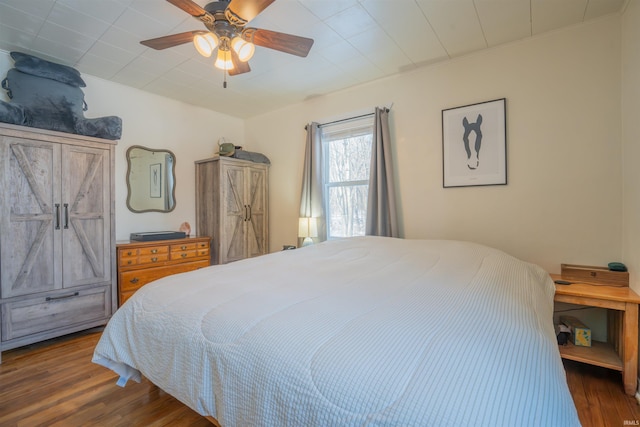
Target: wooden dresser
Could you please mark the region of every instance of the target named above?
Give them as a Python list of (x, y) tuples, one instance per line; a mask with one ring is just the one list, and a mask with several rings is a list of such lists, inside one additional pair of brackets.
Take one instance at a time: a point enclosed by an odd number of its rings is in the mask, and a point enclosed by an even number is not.
[(192, 238), (152, 241), (129, 241), (117, 242), (118, 301), (120, 306), (142, 286), (157, 279), (170, 275), (210, 266), (210, 237), (193, 237)]

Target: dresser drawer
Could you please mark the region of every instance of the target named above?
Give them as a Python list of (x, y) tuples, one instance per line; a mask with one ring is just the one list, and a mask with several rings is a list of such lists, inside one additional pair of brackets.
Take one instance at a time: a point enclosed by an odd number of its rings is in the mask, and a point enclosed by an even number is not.
[(139, 258), (139, 264), (141, 265), (148, 264), (161, 263), (159, 262), (165, 261), (169, 259), (169, 254), (167, 253), (159, 253), (161, 254), (156, 254), (140, 255)]
[(183, 243), (179, 244), (171, 245), (171, 252), (179, 252), (195, 250), (196, 249), (198, 245), (194, 242), (189, 242), (191, 243)]
[(122, 305), (133, 293), (144, 285), (153, 281), (170, 275), (193, 270), (209, 266), (208, 260), (203, 260), (161, 267), (148, 268), (135, 271), (124, 272), (120, 273), (119, 279), (120, 293), (120, 305)]
[(2, 322), (2, 342), (32, 334), (109, 317), (111, 301), (109, 285), (95, 288), (76, 290), (67, 290), (52, 292), (40, 296), (2, 304), (1, 308)]
[(119, 250), (118, 253), (119, 259), (122, 259), (130, 257), (137, 257), (139, 250), (136, 248), (130, 248), (123, 250)]
[(193, 250), (179, 251), (172, 251), (171, 254), (171, 258), (172, 260), (185, 259), (194, 258), (199, 255), (196, 249), (191, 249)]
[(139, 251), (140, 256), (145, 256), (149, 255), (152, 256), (162, 254), (167, 254), (169, 251), (169, 246), (167, 245), (161, 245), (163, 246), (148, 247), (140, 248)]

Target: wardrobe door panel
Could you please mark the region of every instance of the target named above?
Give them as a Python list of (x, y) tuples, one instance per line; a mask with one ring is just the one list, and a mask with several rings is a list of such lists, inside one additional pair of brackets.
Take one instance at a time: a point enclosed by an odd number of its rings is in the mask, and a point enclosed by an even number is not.
[(0, 239), (0, 270), (1, 278), (0, 297), (6, 298), (54, 290), (62, 288), (62, 272), (58, 262), (61, 252), (60, 215), (60, 184), (59, 180), (60, 148), (57, 144), (6, 137), (0, 137), (0, 186), (3, 190), (1, 194), (0, 213), (1, 228)]
[(249, 257), (259, 256), (267, 253), (266, 242), (267, 225), (266, 221), (267, 217), (266, 207), (267, 203), (267, 184), (266, 186), (267, 174), (266, 169), (258, 168), (247, 168), (248, 180), (248, 200), (247, 202), (250, 206), (250, 215), (247, 224), (247, 253)]
[(63, 201), (62, 212), (63, 244), (63, 280), (64, 288), (110, 281), (110, 264), (110, 227), (109, 208), (110, 198), (109, 175), (109, 154), (107, 150), (75, 146), (64, 146), (62, 153), (62, 164), (63, 176), (62, 197)]
[(245, 183), (244, 168), (230, 165), (224, 165), (222, 169), (222, 213), (223, 219), (221, 223), (222, 227), (220, 236), (221, 242), (221, 263), (229, 262), (246, 258), (246, 226), (248, 210), (245, 193)]

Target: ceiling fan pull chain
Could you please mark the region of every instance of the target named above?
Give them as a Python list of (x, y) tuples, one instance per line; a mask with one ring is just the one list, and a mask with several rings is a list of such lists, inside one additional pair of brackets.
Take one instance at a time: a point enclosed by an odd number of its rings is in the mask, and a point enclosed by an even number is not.
[(227, 70), (225, 69), (223, 73), (224, 76), (223, 87), (224, 88), (226, 89), (227, 87)]

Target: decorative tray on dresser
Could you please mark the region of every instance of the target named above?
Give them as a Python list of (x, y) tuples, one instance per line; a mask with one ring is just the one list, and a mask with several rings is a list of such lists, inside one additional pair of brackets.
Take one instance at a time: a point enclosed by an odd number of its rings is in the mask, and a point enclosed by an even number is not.
[(210, 265), (210, 250), (211, 238), (206, 236), (180, 239), (148, 241), (127, 241), (117, 242), (118, 300), (120, 306), (142, 286), (150, 282), (169, 275), (198, 269)]

